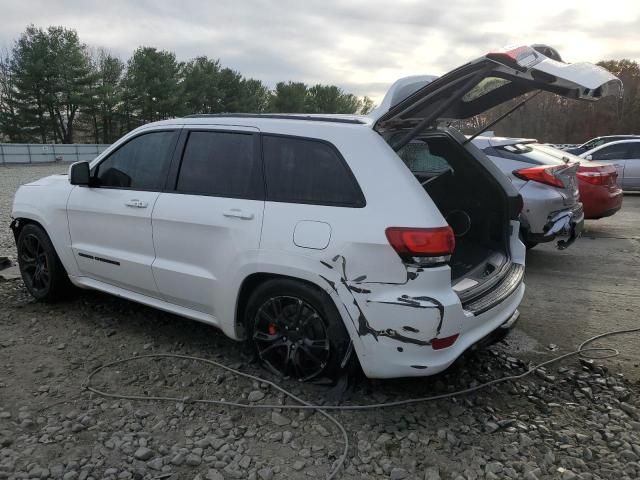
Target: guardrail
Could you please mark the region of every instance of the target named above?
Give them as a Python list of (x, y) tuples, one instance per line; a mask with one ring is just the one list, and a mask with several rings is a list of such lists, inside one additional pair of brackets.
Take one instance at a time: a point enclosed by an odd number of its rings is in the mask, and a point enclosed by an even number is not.
[(62, 162), (91, 161), (102, 152), (111, 145), (105, 144), (30, 144), (0, 143), (0, 164), (34, 164), (41, 163)]

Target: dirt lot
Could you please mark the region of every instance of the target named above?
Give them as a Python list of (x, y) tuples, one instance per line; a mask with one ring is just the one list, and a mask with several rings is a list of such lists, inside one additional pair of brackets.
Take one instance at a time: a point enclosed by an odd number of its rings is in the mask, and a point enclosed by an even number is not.
[[(214, 359), (268, 379), (274, 379), (256, 365), (243, 347), (225, 338), (215, 329), (95, 292), (83, 292), (65, 303), (53, 305), (34, 304), (19, 280), (0, 282), (0, 478), (129, 479), (324, 478), (344, 447), (339, 431), (316, 412), (249, 410), (192, 404), (189, 399), (210, 398), (257, 404), (284, 402), (283, 396), (260, 383), (237, 379), (221, 369), (185, 360), (142, 360), (105, 370), (96, 377), (95, 385), (110, 392), (183, 398), (183, 402), (148, 402), (103, 398), (82, 389), (89, 371), (119, 358), (152, 353), (179, 353)], [(640, 479), (640, 366), (638, 335), (601, 342), (618, 346), (623, 354), (612, 361), (589, 363), (571, 359), (525, 379), (455, 399), (379, 410), (335, 413), (350, 435), (349, 456), (340, 478), (445, 479), (511, 478), (538, 479)], [(629, 195), (621, 212), (610, 219), (587, 223), (587, 234), (568, 250), (561, 253), (549, 245), (535, 248), (527, 257), (527, 288), (520, 323), (508, 342), (489, 351), (470, 353), (445, 375), (419, 381), (358, 381), (340, 400), (345, 404), (381, 402), (448, 392), (506, 375), (523, 372), (529, 364), (572, 349), (585, 338), (603, 331), (638, 326), (640, 259), (640, 196)], [(66, 168), (59, 166), (0, 168), (0, 255), (16, 256), (8, 226), (11, 197), (19, 184)], [(322, 386), (301, 385), (285, 381), (282, 385), (313, 403), (333, 403), (336, 393)]]

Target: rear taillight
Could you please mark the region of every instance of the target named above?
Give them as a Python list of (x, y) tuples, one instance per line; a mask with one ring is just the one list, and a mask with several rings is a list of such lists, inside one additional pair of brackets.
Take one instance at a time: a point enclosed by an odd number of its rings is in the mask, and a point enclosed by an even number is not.
[(503, 64), (509, 66), (519, 69), (522, 69), (538, 62), (539, 56), (534, 49), (528, 46), (519, 46), (521, 47), (512, 48), (501, 51), (489, 53), (486, 57)]
[(448, 261), (455, 248), (455, 238), (453, 230), (449, 225), (445, 227), (431, 228), (420, 228), (390, 227), (386, 229), (385, 233), (390, 244), (398, 254), (405, 262), (428, 266), (431, 266), (444, 263)]
[(617, 171), (614, 167), (606, 166), (581, 166), (576, 174), (579, 179), (594, 185), (601, 185), (606, 186), (615, 184), (618, 175)]
[(556, 166), (539, 166), (521, 169), (512, 172), (515, 176), (524, 180), (534, 181), (560, 188), (565, 188), (563, 181), (554, 174), (558, 171), (567, 167), (560, 165)]

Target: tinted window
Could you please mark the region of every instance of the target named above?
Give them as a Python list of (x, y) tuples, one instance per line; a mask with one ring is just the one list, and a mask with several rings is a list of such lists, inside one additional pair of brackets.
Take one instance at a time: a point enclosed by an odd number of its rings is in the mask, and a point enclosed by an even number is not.
[(615, 145), (604, 146), (600, 149), (592, 154), (592, 160), (607, 160), (622, 159), (626, 158), (628, 146), (627, 144), (619, 144)]
[(116, 188), (129, 188), (143, 190), (158, 190), (163, 189), (167, 170), (173, 151), (178, 133), (171, 131), (162, 131), (144, 134), (134, 138), (119, 148), (98, 165), (95, 175), (97, 185)]
[(185, 193), (202, 194), (246, 198), (256, 198), (256, 190), (261, 178), (254, 149), (254, 138), (252, 134), (221, 132), (194, 131), (190, 133), (184, 152), (177, 183), (177, 191)]
[(268, 200), (277, 201), (331, 205), (363, 206), (365, 202), (361, 192), (344, 161), (333, 147), (328, 144), (318, 141), (285, 137), (263, 136), (263, 152)]

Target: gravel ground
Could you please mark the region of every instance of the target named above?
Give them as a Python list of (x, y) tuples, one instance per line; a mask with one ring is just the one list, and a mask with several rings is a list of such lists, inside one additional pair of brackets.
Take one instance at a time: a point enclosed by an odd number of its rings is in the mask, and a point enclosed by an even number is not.
[[(226, 338), (216, 329), (96, 292), (82, 292), (62, 304), (46, 305), (33, 302), (19, 280), (0, 282), (0, 478), (111, 479), (280, 479), (324, 478), (343, 449), (341, 433), (317, 412), (245, 410), (189, 403), (189, 399), (210, 398), (257, 404), (284, 403), (282, 395), (263, 384), (237, 378), (222, 369), (185, 360), (140, 360), (101, 371), (92, 385), (109, 392), (180, 397), (180, 402), (129, 401), (99, 397), (82, 388), (89, 372), (116, 359), (155, 353), (188, 354), (215, 360), (273, 381), (270, 375), (259, 368), (243, 346)], [(584, 361), (573, 358), (524, 379), (459, 398), (409, 406), (335, 414), (350, 434), (349, 457), (340, 478), (348, 479), (593, 479), (640, 479), (640, 384), (628, 381), (616, 364)], [(352, 404), (390, 401), (454, 391), (492, 379), (523, 372), (532, 358), (548, 359), (554, 349), (533, 329), (550, 313), (542, 299), (547, 256), (555, 269), (562, 269), (549, 246), (537, 251), (526, 298), (539, 298), (536, 307), (525, 301), (520, 327), (510, 341), (486, 351), (470, 352), (445, 374), (422, 380), (371, 381), (361, 378), (342, 395), (334, 388), (283, 381), (282, 385), (310, 402)], [(65, 166), (0, 168), (0, 255), (15, 255), (7, 224), (11, 197), (19, 183), (63, 170)], [(616, 327), (602, 305), (596, 313), (607, 329)], [(637, 269), (637, 256), (626, 262)], [(631, 221), (627, 228), (639, 228)]]

